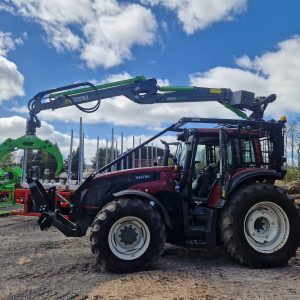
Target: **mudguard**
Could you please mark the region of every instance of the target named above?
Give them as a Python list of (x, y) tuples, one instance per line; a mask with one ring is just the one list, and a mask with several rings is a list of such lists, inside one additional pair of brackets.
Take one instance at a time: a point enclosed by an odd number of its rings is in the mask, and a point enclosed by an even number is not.
[(254, 170), (253, 168), (251, 172), (247, 169), (244, 171), (242, 171), (234, 176), (233, 176), (228, 185), (226, 193), (228, 196), (236, 187), (245, 182), (248, 182), (252, 180), (273, 179), (280, 179), (282, 178), (282, 174), (273, 170), (261, 169), (260, 170), (259, 168)]
[[(118, 198), (124, 196), (136, 196), (141, 197), (147, 200), (150, 204), (150, 205), (154, 206), (156, 205), (161, 213), (167, 226), (171, 228), (173, 228), (173, 226), (169, 214), (161, 202), (156, 198), (154, 196), (143, 191), (131, 189), (127, 189), (113, 194), (114, 197)], [(150, 203), (153, 202), (155, 203)]]

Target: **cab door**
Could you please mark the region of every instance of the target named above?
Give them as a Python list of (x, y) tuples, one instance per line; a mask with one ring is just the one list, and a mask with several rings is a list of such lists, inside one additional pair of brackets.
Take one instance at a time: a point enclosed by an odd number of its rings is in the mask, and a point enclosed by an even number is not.
[(230, 142), (229, 136), (225, 128), (220, 128), (219, 131), (220, 156), (220, 162), (219, 175), (221, 187), (221, 197), (226, 195), (225, 194), (226, 186), (226, 182), (228, 182), (228, 178), (229, 174), (228, 171), (233, 165), (233, 155), (232, 150), (233, 152), (232, 146)]

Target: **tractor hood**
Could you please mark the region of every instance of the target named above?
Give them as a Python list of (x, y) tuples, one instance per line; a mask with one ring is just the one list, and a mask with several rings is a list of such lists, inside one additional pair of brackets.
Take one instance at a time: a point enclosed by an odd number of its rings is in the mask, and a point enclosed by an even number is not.
[(179, 178), (179, 171), (174, 168), (176, 167), (158, 166), (153, 167), (139, 168), (133, 169), (129, 169), (101, 174), (96, 176), (84, 195), (81, 200), (81, 204), (86, 210), (97, 211), (105, 204), (109, 202), (114, 198), (113, 194), (123, 190), (130, 189), (142, 190), (150, 194), (155, 195), (162, 191), (174, 191), (175, 187), (175, 180)]

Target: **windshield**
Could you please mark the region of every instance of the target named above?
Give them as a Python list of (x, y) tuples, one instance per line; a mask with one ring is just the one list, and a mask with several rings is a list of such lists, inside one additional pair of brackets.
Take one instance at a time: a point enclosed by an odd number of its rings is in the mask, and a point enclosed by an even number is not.
[(185, 160), (186, 154), (186, 144), (183, 142), (179, 142), (178, 148), (177, 149), (176, 156), (178, 163), (181, 167), (184, 167)]

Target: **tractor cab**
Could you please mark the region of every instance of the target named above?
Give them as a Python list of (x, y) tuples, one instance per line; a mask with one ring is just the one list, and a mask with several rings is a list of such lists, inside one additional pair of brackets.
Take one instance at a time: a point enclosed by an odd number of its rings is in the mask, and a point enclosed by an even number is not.
[(284, 166), (285, 161), (284, 152), (284, 141), (282, 127), (282, 123), (265, 123), (259, 124), (247, 124), (247, 126), (223, 126), (219, 128), (208, 128), (186, 129), (179, 133), (177, 138), (179, 142), (176, 155), (176, 162), (182, 170), (180, 183), (183, 193), (189, 198), (191, 203), (205, 203), (212, 206), (216, 206), (216, 200), (222, 197), (226, 198), (229, 193), (240, 183), (241, 178), (245, 179), (263, 181), (268, 177), (268, 182), (274, 182), (276, 178), (283, 178), (286, 172)]

